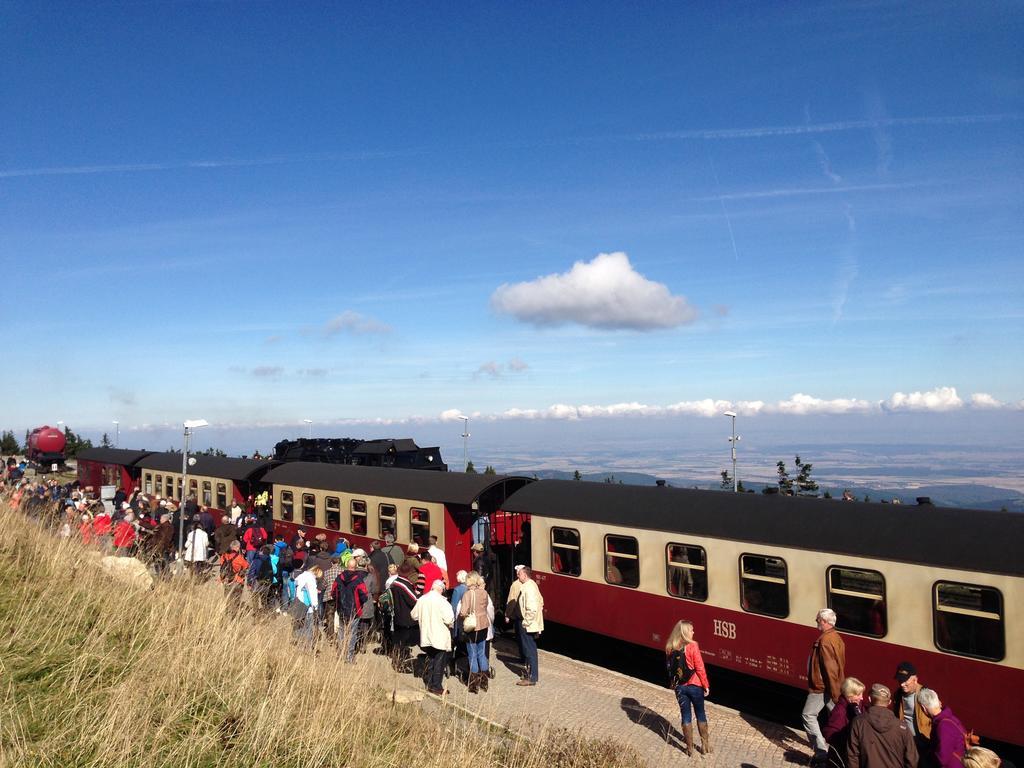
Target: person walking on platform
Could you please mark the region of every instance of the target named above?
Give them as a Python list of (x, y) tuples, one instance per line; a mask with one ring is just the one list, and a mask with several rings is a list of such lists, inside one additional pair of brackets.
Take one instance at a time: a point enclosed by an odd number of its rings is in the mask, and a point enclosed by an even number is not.
[(517, 601), (520, 618), (517, 627), (521, 650), (527, 666), (527, 674), (515, 684), (521, 686), (535, 686), (539, 679), (537, 641), (544, 628), (543, 611), (543, 598), (538, 586), (532, 578), (532, 571), (528, 566), (520, 565), (515, 568), (520, 587)]
[(864, 714), (855, 717), (851, 726), (847, 753), (848, 759), (847, 768), (917, 768), (919, 756), (912, 734), (905, 723), (894, 715), (890, 708), (892, 703), (891, 693), (885, 685), (877, 683), (870, 688), (870, 706)]
[(711, 691), (700, 649), (694, 638), (694, 628), (692, 622), (680, 619), (674, 626), (665, 647), (667, 668), (670, 676), (670, 685), (674, 689), (680, 710), (685, 744), (685, 755), (692, 756), (693, 734), (692, 718), (695, 713), (701, 740), (701, 754), (712, 753), (704, 701)]
[(812, 762), (821, 763), (828, 760), (828, 745), (822, 733), (818, 718), (823, 708), (827, 708), (830, 713), (841, 695), (841, 684), (845, 677), (845, 643), (835, 628), (837, 617), (833, 610), (826, 607), (817, 613), (815, 621), (820, 634), (813, 644), (808, 664), (808, 692), (802, 714), (804, 728), (811, 746), (816, 751)]
[(412, 619), (418, 622), (420, 638), (419, 643), (429, 659), (425, 677), (429, 693), (440, 696), (445, 695), (444, 676), (447, 665), (447, 659), (452, 647), (451, 629), (454, 622), (454, 613), (450, 604), (443, 596), (444, 582), (436, 579), (428, 592), (418, 599), (410, 614)]

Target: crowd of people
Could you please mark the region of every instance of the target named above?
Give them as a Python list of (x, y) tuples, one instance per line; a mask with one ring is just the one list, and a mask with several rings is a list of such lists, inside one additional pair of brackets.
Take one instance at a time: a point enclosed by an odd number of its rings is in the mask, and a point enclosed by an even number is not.
[[(375, 642), (398, 671), (420, 673), (429, 692), (444, 696), (446, 676), (462, 678), (471, 693), (486, 692), (494, 674), (490, 656), (497, 612), (487, 585), (493, 566), (481, 543), (473, 544), (473, 571), (460, 570), (450, 579), (445, 555), (433, 535), (423, 547), (414, 542), (402, 548), (391, 534), (370, 543), (368, 550), (353, 546), (343, 537), (329, 545), (325, 534), (310, 535), (300, 526), (290, 538), (273, 530), (265, 496), (254, 497), (244, 506), (238, 503), (218, 517), (190, 496), (183, 503), (134, 490), (129, 495), (119, 491), (107, 504), (76, 483), (36, 482), (4, 478), (10, 506), (49, 523), (60, 537), (76, 537), (110, 555), (137, 558), (148, 564), (157, 578), (167, 577), (174, 562), (195, 578), (217, 579), (224, 587), (232, 611), (241, 611), (245, 605), (258, 614), (280, 613), (290, 616), (297, 641), (310, 647), (322, 636), (334, 641), (346, 662), (352, 663)], [(519, 685), (534, 686), (539, 680), (537, 639), (543, 630), (543, 598), (528, 566), (516, 565), (516, 576), (503, 607), (505, 627), (516, 629), (522, 674)], [(414, 660), (413, 649), (418, 646), (424, 653)]]

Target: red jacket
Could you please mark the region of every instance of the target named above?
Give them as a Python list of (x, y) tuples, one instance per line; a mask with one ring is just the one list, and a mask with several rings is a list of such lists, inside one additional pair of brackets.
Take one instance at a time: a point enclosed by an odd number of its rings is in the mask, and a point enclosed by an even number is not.
[(247, 552), (256, 550), (257, 548), (252, 539), (254, 532), (259, 532), (262, 537), (262, 544), (266, 544), (268, 539), (266, 531), (262, 527), (254, 526), (245, 531), (243, 538), (245, 544), (245, 548)]
[(423, 563), (419, 568), (420, 573), (423, 575), (424, 579), (423, 589), (421, 594), (428, 594), (434, 581), (440, 580), (444, 582), (444, 576), (440, 567), (431, 561)]
[(692, 641), (684, 647), (684, 657), (689, 667), (695, 670), (694, 674), (691, 677), (685, 684), (690, 685), (700, 685), (702, 688), (709, 689), (710, 687), (701, 653), (698, 645), (696, 641)]
[(96, 516), (93, 521), (93, 530), (96, 536), (102, 536), (110, 533), (112, 523), (111, 518), (107, 513), (103, 513)]
[(134, 526), (130, 523), (126, 521), (121, 521), (116, 527), (114, 532), (113, 543), (116, 548), (126, 548), (131, 546), (134, 542), (136, 538), (136, 532)]

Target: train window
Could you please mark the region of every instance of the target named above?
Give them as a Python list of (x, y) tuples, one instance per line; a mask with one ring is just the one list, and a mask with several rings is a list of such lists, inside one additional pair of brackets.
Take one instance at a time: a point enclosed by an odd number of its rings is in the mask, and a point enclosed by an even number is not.
[(430, 532), (429, 528), (430, 522), (430, 514), (427, 509), (417, 508), (410, 508), (410, 532), (412, 541), (422, 547), (426, 547), (430, 544), (429, 540)]
[(150, 473), (145, 473), (144, 477), (145, 493), (149, 494), (153, 493), (153, 475)]
[(581, 576), (581, 559), (580, 536), (577, 530), (568, 528), (552, 527), (551, 532), (551, 567), (553, 572), (573, 576)]
[(705, 549), (699, 546), (677, 543), (669, 543), (666, 548), (667, 592), (676, 597), (700, 601), (706, 601), (708, 597), (708, 581)]
[(316, 500), (314, 494), (302, 494), (302, 514), (303, 524), (309, 526), (315, 526), (317, 521), (316, 518)]
[(639, 552), (637, 539), (632, 537), (605, 535), (605, 579), (608, 583), (630, 587), (639, 587)]
[(217, 508), (223, 510), (227, 510), (227, 493), (226, 484), (222, 483), (217, 483)]
[(180, 500), (184, 500), (183, 489), (183, 478), (178, 477), (175, 479), (176, 487), (176, 498)]
[(341, 523), (341, 507), (339, 498), (329, 496), (325, 498), (326, 524), (327, 528), (334, 530), (339, 530)]
[(163, 486), (163, 476), (159, 474), (155, 476), (155, 492), (157, 495), (161, 495), (164, 493)]
[(350, 505), (351, 517), (351, 524), (350, 529), (351, 533), (358, 535), (366, 535), (367, 531), (367, 509), (365, 501), (359, 500), (352, 500)]
[(294, 499), (292, 491), (282, 491), (280, 495), (280, 508), (281, 518), (286, 521), (292, 521), (294, 517)]
[(202, 485), (203, 505), (208, 506), (212, 505), (212, 485), (210, 481), (204, 481)]
[(198, 499), (198, 481), (195, 479), (189, 479), (189, 497), (193, 499)]
[(379, 504), (379, 535), (382, 537), (389, 533), (394, 534), (397, 540), (396, 528), (396, 506), (389, 504)]
[(1005, 638), (1002, 594), (996, 589), (991, 587), (949, 582), (937, 582), (933, 589), (934, 636), (936, 647), (947, 652), (995, 661), (1001, 661), (1005, 655)]
[(884, 579), (881, 573), (874, 571), (834, 566), (827, 569), (827, 595), (828, 605), (838, 616), (836, 628), (845, 632), (883, 638), (887, 632), (887, 616)]
[(740, 576), (741, 606), (744, 611), (782, 618), (788, 616), (789, 610), (787, 574), (787, 565), (783, 559), (764, 555), (743, 554), (740, 559), (741, 571)]

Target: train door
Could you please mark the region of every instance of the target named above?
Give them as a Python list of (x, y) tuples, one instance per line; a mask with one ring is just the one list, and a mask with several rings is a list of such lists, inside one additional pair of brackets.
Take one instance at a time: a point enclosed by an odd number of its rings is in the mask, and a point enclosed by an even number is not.
[(531, 526), (529, 514), (513, 513), (497, 510), (489, 516), (489, 546), (493, 558), (492, 591), (492, 598), (499, 610), (504, 610), (506, 598), (510, 587), (515, 578), (515, 566), (520, 564), (532, 567)]

